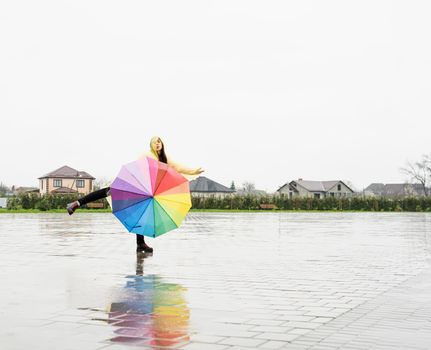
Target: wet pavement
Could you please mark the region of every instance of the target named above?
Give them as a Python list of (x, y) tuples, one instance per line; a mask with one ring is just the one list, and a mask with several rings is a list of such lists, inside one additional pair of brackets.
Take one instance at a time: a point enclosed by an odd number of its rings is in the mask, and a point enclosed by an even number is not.
[(18, 349), (187, 349), (217, 350), (266, 349), (431, 349), (431, 214), (417, 213), (190, 213), (181, 228), (146, 242), (154, 247), (153, 255), (135, 254), (135, 236), (128, 233), (111, 213), (92, 214), (79, 211), (70, 217), (66, 214), (0, 214), (0, 346), (1, 350)]

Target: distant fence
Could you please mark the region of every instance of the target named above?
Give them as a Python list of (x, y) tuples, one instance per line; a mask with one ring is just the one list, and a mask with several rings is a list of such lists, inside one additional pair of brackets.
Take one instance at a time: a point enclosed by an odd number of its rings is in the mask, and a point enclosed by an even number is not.
[[(244, 196), (234, 195), (221, 198), (216, 196), (202, 197), (198, 197), (192, 196), (192, 208), (197, 209), (243, 210), (299, 210), (342, 211), (346, 210), (353, 211), (386, 211), (431, 212), (431, 197), (388, 198), (380, 197), (362, 197), (340, 198), (331, 197), (327, 198), (286, 198), (279, 196)], [(9, 197), (7, 203), (7, 208), (11, 210), (16, 209), (37, 209), (42, 210), (61, 209), (65, 209), (67, 204), (77, 199), (75, 195), (50, 195), (40, 196), (39, 194), (32, 193), (28, 194), (22, 194), (13, 197)], [(107, 200), (103, 200), (88, 205), (89, 208), (108, 208)]]

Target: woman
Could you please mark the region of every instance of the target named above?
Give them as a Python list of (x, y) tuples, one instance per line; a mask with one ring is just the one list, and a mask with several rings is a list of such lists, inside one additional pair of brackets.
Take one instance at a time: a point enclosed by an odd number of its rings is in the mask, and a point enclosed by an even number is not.
[[(201, 174), (204, 170), (200, 168), (193, 169), (185, 167), (174, 162), (166, 156), (164, 145), (160, 137), (153, 137), (150, 142), (150, 151), (143, 156), (146, 156), (167, 164), (172, 167), (178, 172), (184, 175), (189, 179), (193, 176)], [(110, 195), (110, 187), (106, 187), (99, 190), (92, 192), (85, 196), (67, 205), (67, 210), (70, 216), (74, 213), (77, 208), (90, 202), (104, 198)], [(137, 252), (153, 252), (153, 248), (146, 244), (143, 235), (136, 234), (137, 246)]]

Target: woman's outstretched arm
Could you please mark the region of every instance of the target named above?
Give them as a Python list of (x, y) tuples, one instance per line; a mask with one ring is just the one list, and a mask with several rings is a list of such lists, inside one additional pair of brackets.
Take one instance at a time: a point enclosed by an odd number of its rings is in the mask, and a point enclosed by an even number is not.
[(173, 159), (168, 158), (168, 162), (167, 164), (172, 167), (178, 172), (182, 174), (191, 175), (198, 175), (200, 174), (205, 171), (201, 168), (190, 168), (180, 164), (173, 161), (171, 160)]

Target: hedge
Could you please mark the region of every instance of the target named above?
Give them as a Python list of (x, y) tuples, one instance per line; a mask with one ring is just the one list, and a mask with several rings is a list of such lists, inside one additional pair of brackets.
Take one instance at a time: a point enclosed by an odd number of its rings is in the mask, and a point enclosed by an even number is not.
[[(44, 211), (55, 209), (66, 209), (67, 204), (71, 202), (77, 200), (76, 195), (47, 195), (41, 196), (36, 193), (32, 193), (28, 194), (24, 193), (19, 195), (8, 198), (7, 203), (7, 209), (11, 210), (30, 209), (36, 209)], [(108, 205), (106, 200), (102, 200), (103, 201), (105, 209)], [(83, 206), (84, 210), (87, 207)]]
[(192, 197), (193, 209), (247, 210), (257, 210), (261, 209), (261, 204), (274, 204), (278, 210), (309, 210), (332, 211), (341, 211), (345, 210), (354, 211), (403, 211), (418, 212), (431, 211), (431, 197), (388, 198), (382, 197), (362, 197), (340, 198), (331, 197), (321, 198), (284, 198), (280, 196), (235, 196), (220, 198), (213, 196), (208, 197)]
[[(305, 210), (328, 211), (397, 211), (420, 212), (431, 212), (431, 197), (385, 198), (387, 197), (362, 197), (340, 198), (331, 197), (323, 198), (287, 198), (279, 196), (255, 196), (247, 195), (243, 196), (235, 195), (234, 196), (218, 197), (214, 196), (204, 197), (198, 197), (192, 196), (192, 209), (244, 210), (261, 210), (261, 204), (273, 204), (279, 210)], [(7, 208), (11, 210), (18, 209), (38, 209), (44, 211), (55, 209), (65, 209), (68, 202), (76, 200), (76, 195), (49, 195), (41, 196), (35, 192), (30, 194), (22, 194), (8, 198)], [(106, 200), (102, 200), (106, 209), (108, 206)]]

